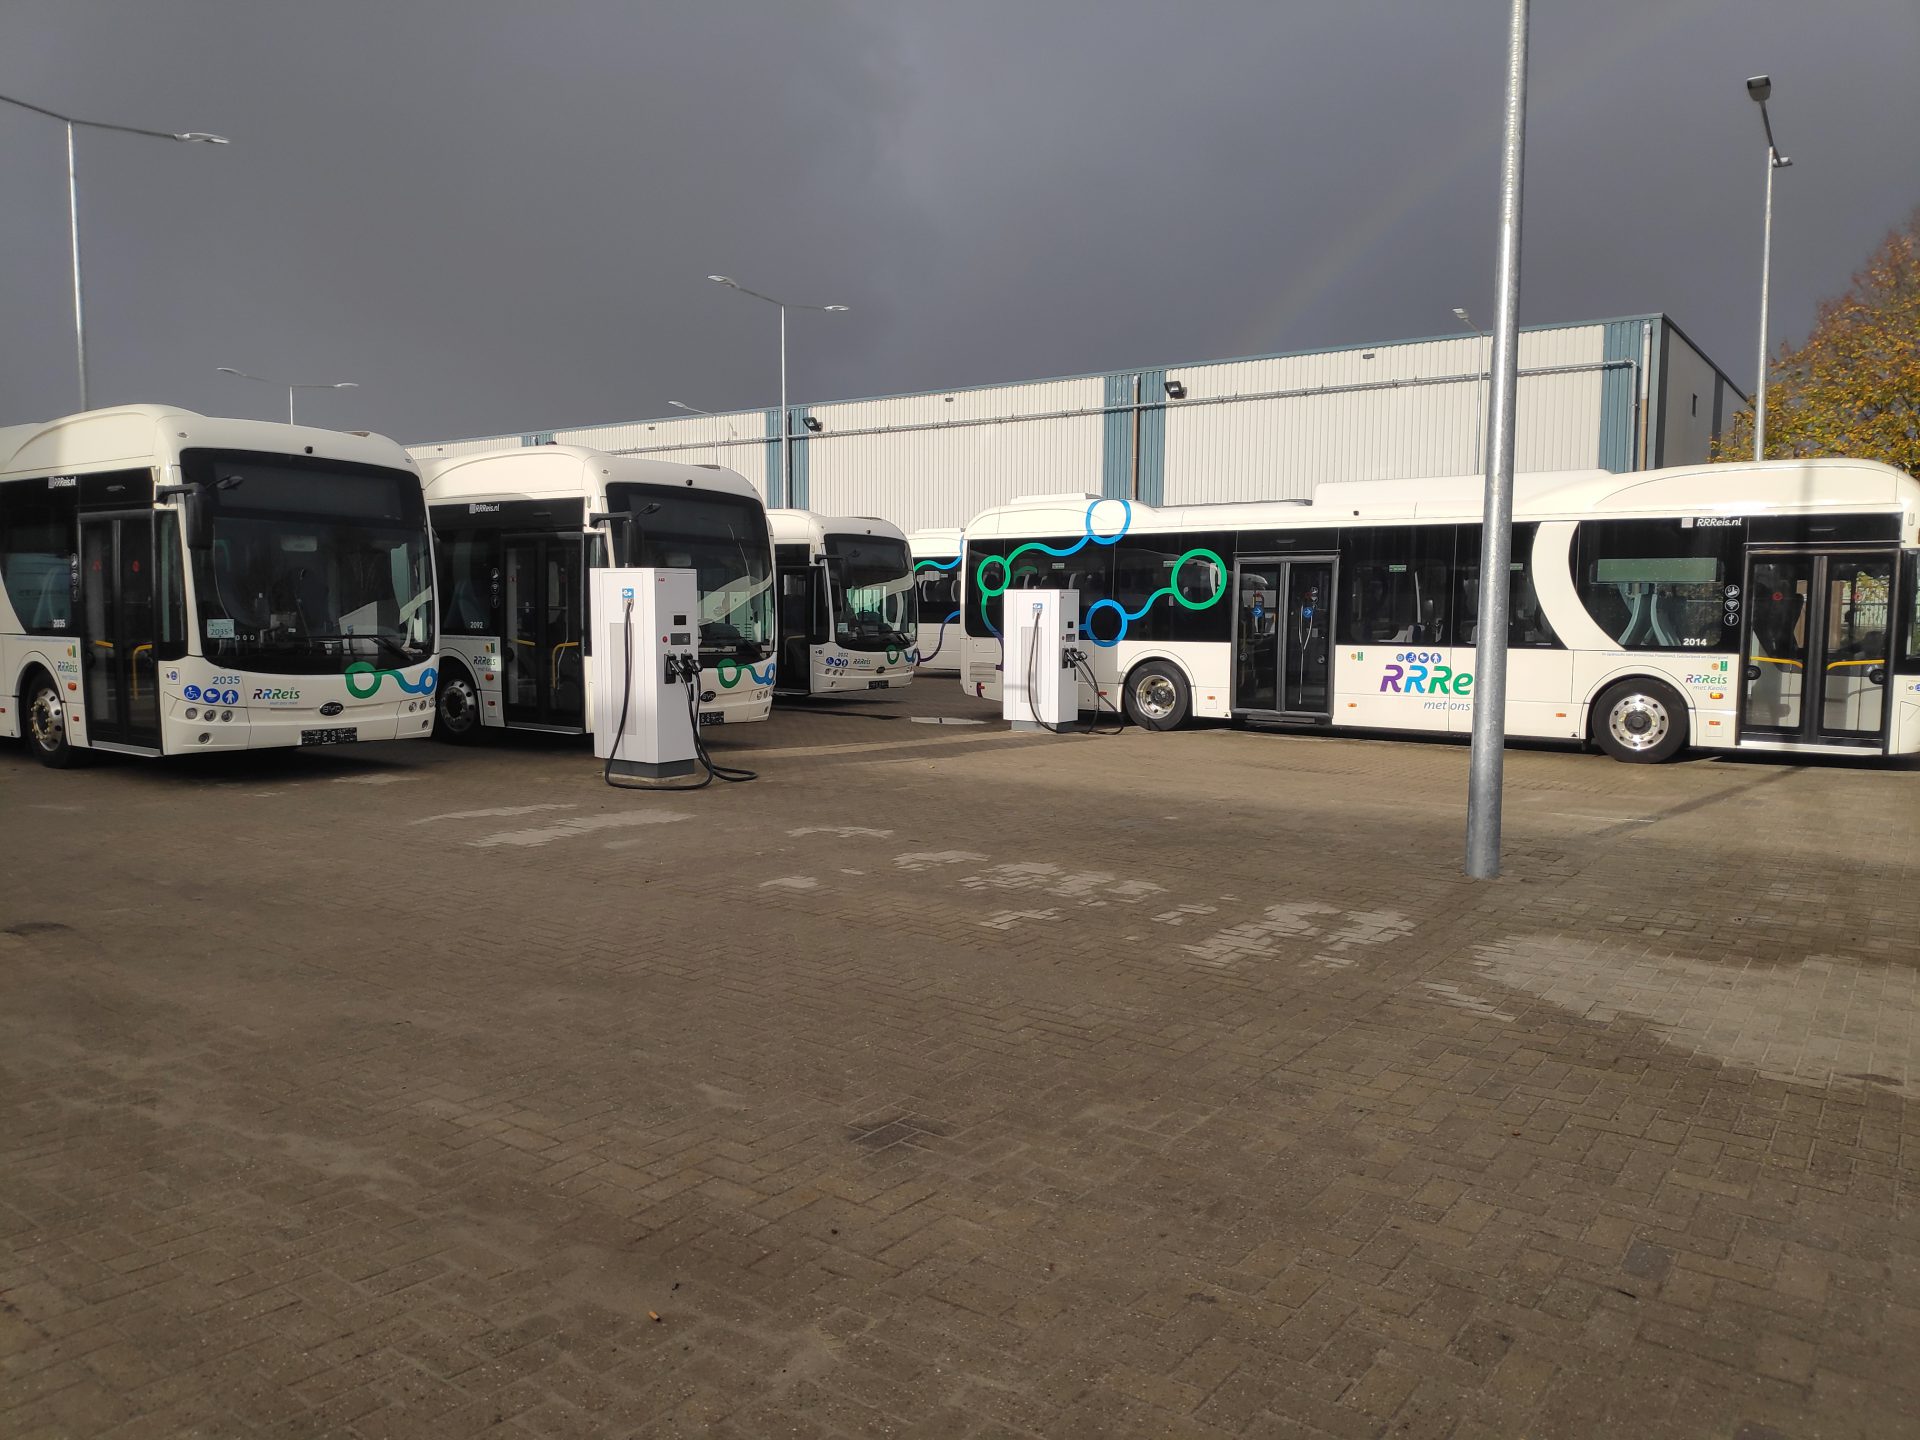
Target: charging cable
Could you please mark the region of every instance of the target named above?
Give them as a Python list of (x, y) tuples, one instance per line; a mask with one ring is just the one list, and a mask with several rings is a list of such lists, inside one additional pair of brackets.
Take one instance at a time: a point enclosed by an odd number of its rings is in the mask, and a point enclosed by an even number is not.
[[(1069, 648), (1064, 653), (1068, 662), (1087, 683), (1094, 697), (1094, 710), (1096, 725), (1085, 733), (1092, 735), (1112, 735), (1120, 733), (1125, 724), (1124, 715), (1111, 701), (1106, 699), (1092, 670), (1088, 653), (1076, 648)], [(1103, 703), (1116, 722), (1112, 729), (1102, 729), (1097, 724)]]

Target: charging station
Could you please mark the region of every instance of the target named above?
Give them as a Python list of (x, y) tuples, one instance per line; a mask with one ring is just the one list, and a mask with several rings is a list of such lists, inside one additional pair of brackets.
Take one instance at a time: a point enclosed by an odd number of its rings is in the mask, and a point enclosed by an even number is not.
[(1003, 717), (1016, 730), (1066, 730), (1079, 728), (1079, 685), (1075, 661), (1079, 654), (1079, 606), (1077, 590), (1009, 590), (1003, 593), (1002, 633), (1005, 638), (1002, 680)]
[(657, 781), (692, 774), (697, 765), (693, 712), (688, 700), (688, 676), (697, 686), (699, 663), (699, 611), (696, 575), (692, 569), (633, 568), (591, 569), (592, 656), (592, 729), (596, 756), (606, 762), (607, 773)]

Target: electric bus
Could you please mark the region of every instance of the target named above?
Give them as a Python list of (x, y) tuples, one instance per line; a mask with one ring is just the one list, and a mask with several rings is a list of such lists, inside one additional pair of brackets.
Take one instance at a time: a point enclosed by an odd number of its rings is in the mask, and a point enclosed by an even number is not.
[(930, 528), (908, 533), (907, 540), (913, 562), (918, 614), (914, 659), (917, 669), (949, 673), (959, 669), (959, 570), (964, 547), (961, 530), (956, 528)]
[[(1591, 743), (1622, 761), (1665, 761), (1689, 747), (1859, 756), (1920, 753), (1919, 481), (1875, 462), (1825, 459), (1702, 466), (1622, 474), (1599, 471), (1525, 475), (1516, 482), (1508, 594), (1508, 734)], [(1021, 588), (1074, 588), (1099, 696), (1082, 686), (1083, 710), (1117, 692), (1128, 716), (1145, 729), (1171, 729), (1193, 715), (1319, 728), (1468, 734), (1472, 724), (1480, 586), (1482, 480), (1474, 478), (1322, 483), (1310, 503), (1240, 503), (1157, 509), (1094, 496), (1036, 496), (981, 513), (966, 528), (963, 686), (981, 696), (999, 692), (1003, 593)]]
[(420, 461), (439, 555), (443, 619), (436, 735), (462, 744), (491, 726), (582, 735), (590, 729), (588, 570), (613, 565), (694, 569), (700, 599), (701, 725), (766, 719), (775, 675), (772, 551), (764, 506), (749, 482), (731, 470), (613, 455), (580, 446), (517, 446)]
[(904, 689), (913, 679), (917, 610), (912, 562), (904, 533), (886, 521), (862, 517), (833, 517), (795, 509), (768, 510), (779, 580), (779, 694), (800, 695)]
[(0, 737), (21, 737), (42, 763), (63, 768), (88, 749), (151, 756), (423, 737), (430, 731), (436, 670), (432, 554), (419, 473), (400, 446), (377, 436), (205, 416), (160, 405), (128, 405), (0, 430)]

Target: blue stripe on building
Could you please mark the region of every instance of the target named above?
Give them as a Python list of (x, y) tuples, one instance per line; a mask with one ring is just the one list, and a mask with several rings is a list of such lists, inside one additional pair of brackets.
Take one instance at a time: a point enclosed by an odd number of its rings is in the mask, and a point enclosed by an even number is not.
[(1105, 375), (1103, 404), (1108, 408), (1103, 420), (1102, 445), (1102, 495), (1109, 498), (1129, 498), (1131, 486), (1131, 458), (1132, 414), (1125, 408), (1132, 402), (1132, 372)]
[(776, 407), (763, 411), (765, 435), (770, 439), (767, 448), (765, 471), (765, 487), (766, 503), (769, 508), (780, 508), (786, 505), (780, 482), (782, 457), (778, 426), (779, 411)]
[(1140, 450), (1139, 461), (1139, 499), (1145, 504), (1157, 506), (1163, 504), (1166, 443), (1166, 369), (1141, 370), (1140, 397), (1142, 405), (1151, 407), (1139, 412), (1138, 429)]
[[(1636, 365), (1616, 364), (1602, 372), (1600, 384), (1600, 413), (1597, 458), (1601, 467), (1617, 474), (1635, 469), (1634, 443)], [(1637, 361), (1640, 351), (1642, 322), (1637, 320), (1608, 321), (1604, 327), (1603, 360), (1608, 362)]]
[(808, 430), (804, 422), (809, 412), (805, 406), (793, 406), (790, 411), (789, 432), (793, 437), (791, 442), (792, 458), (791, 493), (786, 503), (793, 508), (807, 508), (809, 504), (809, 454), (812, 432)]

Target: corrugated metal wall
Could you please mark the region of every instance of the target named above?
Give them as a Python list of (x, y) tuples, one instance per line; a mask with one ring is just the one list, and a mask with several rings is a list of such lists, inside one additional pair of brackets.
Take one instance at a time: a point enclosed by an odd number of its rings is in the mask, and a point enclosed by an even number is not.
[[(1086, 378), (807, 406), (823, 429), (795, 442), (805, 462), (804, 504), (826, 513), (881, 516), (906, 529), (958, 525), (979, 510), (1021, 494), (1065, 490), (1099, 490), (1102, 464), (1101, 378)], [(1063, 418), (1029, 419), (1065, 411), (1091, 412)]]
[[(749, 410), (718, 417), (688, 416), (548, 432), (557, 441), (697, 463), (721, 462), (747, 476), (768, 500), (827, 512), (882, 516), (907, 529), (963, 525), (979, 510), (1021, 494), (1083, 491), (1167, 504), (1306, 497), (1320, 481), (1471, 474), (1481, 470), (1489, 341), (1466, 335), (1311, 353), (1124, 370), (1087, 376), (792, 407), (793, 469), (790, 491), (779, 483), (778, 409)], [(1521, 333), (1516, 466), (1524, 471), (1643, 466), (1649, 331), (1657, 347), (1663, 316), (1525, 330)], [(415, 453), (457, 453), (502, 441), (414, 447)], [(539, 444), (541, 434), (505, 438)]]
[[(1186, 386), (1187, 399), (1167, 403), (1165, 499), (1167, 504), (1307, 497), (1319, 481), (1471, 474), (1481, 469), (1489, 341), (1471, 337), (1168, 369), (1166, 373)], [(1521, 334), (1515, 465), (1522, 470), (1577, 469), (1596, 465), (1600, 402), (1602, 327), (1586, 326)], [(1525, 374), (1578, 366), (1569, 373)], [(1243, 402), (1230, 396), (1275, 395)]]

